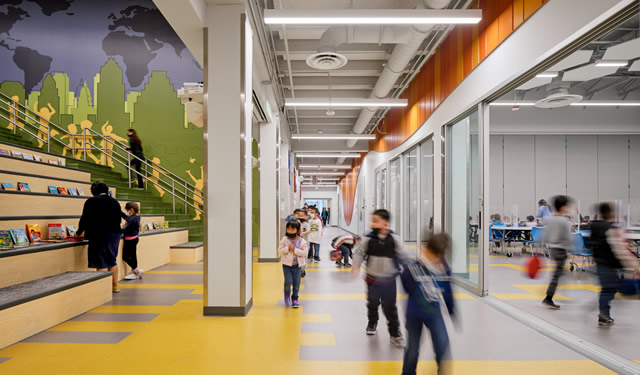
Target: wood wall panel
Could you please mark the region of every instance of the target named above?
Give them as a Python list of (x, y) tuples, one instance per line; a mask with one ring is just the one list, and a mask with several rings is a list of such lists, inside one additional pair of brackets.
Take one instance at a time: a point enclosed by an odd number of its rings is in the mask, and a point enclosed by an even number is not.
[[(471, 7), (475, 9), (482, 9), (483, 13), (482, 21), (475, 25), (457, 25), (400, 97), (409, 101), (409, 105), (404, 108), (393, 108), (389, 110), (379, 126), (376, 140), (369, 143), (371, 151), (386, 152), (394, 149), (414, 134), (439, 105), (462, 81), (479, 64), (517, 28), (540, 8), (547, 0), (476, 0)], [(362, 159), (354, 161), (353, 169), (340, 181), (346, 225), (351, 223), (357, 179)]]

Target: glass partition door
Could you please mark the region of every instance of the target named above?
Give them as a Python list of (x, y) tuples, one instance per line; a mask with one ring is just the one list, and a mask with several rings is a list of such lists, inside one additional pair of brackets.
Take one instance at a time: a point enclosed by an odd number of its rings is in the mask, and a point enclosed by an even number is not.
[(396, 158), (390, 162), (389, 170), (390, 169), (389, 177), (390, 181), (389, 205), (389, 209), (391, 217), (391, 229), (396, 233), (400, 234), (401, 222), (401, 158)]
[(445, 220), (445, 228), (453, 240), (449, 259), (455, 278), (461, 281), (471, 289), (481, 290), (483, 286), (481, 280), (484, 274), (481, 270), (484, 263), (483, 247), (479, 237), (482, 213), (480, 209), (481, 191), (480, 179), (479, 124), (478, 111), (474, 112), (468, 116), (445, 128), (445, 154), (446, 164), (445, 195), (446, 199)]
[(434, 218), (433, 211), (433, 197), (434, 195), (433, 184), (434, 162), (433, 147), (433, 137), (421, 143), (420, 148), (420, 222), (418, 229), (421, 243), (425, 244), (428, 239), (428, 235), (433, 229)]
[(403, 165), (404, 170), (403, 175), (403, 228), (402, 237), (405, 249), (409, 254), (415, 254), (417, 250), (416, 246), (417, 242), (417, 236), (418, 196), (418, 148), (414, 148), (403, 155), (404, 160)]

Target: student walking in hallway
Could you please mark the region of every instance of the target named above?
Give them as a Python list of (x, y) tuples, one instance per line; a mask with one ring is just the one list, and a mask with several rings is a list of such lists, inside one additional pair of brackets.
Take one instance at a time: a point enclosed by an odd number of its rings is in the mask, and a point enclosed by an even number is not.
[(559, 310), (560, 306), (554, 303), (553, 300), (559, 281), (564, 272), (564, 268), (568, 255), (568, 250), (574, 247), (571, 235), (571, 225), (568, 218), (565, 216), (569, 214), (570, 197), (562, 195), (554, 197), (553, 202), (556, 212), (553, 216), (547, 218), (546, 228), (543, 237), (543, 243), (546, 243), (550, 250), (551, 256), (556, 263), (556, 267), (546, 293), (546, 298), (541, 302), (550, 309)]
[(392, 345), (399, 347), (404, 347), (404, 340), (401, 333), (396, 303), (397, 293), (396, 278), (400, 272), (399, 264), (407, 260), (399, 244), (400, 243), (389, 228), (390, 215), (387, 210), (380, 209), (373, 212), (371, 225), (372, 231), (366, 237), (363, 246), (356, 251), (353, 262), (352, 277), (358, 277), (361, 265), (366, 262), (367, 305), (368, 311), (368, 324), (366, 328), (367, 335), (375, 335), (379, 318), (378, 311), (380, 304), (388, 322), (388, 328)]
[(323, 225), (319, 212), (316, 208), (311, 208), (310, 210), (312, 218), (309, 223), (310, 227), (310, 233), (308, 237), (308, 241), (310, 242), (311, 252), (314, 262), (320, 262), (320, 244), (323, 234)]
[(301, 230), (299, 222), (293, 221), (286, 223), (286, 235), (281, 240), (279, 246), (280, 262), (282, 265), (284, 276), (284, 298), (285, 306), (295, 308), (299, 308), (298, 295), (300, 286), (301, 274), (301, 269), (305, 264), (305, 259), (308, 249), (308, 243), (299, 235)]

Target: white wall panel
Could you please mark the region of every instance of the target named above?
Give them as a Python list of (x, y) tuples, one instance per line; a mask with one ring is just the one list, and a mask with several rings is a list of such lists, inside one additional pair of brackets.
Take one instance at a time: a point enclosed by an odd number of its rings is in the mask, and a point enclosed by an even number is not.
[(598, 197), (600, 202), (621, 200), (624, 208), (627, 204), (629, 195), (629, 159), (628, 136), (598, 136)]
[(640, 136), (633, 135), (629, 137), (630, 145), (630, 152), (629, 159), (630, 163), (629, 167), (630, 173), (630, 207), (631, 221), (634, 225), (640, 223)]
[(552, 196), (560, 194), (566, 194), (567, 175), (566, 162), (566, 136), (535, 136), (535, 186), (536, 202), (542, 199), (549, 200)]
[(581, 210), (590, 214), (594, 214), (593, 206), (598, 200), (598, 155), (597, 136), (572, 136), (567, 136), (567, 194), (575, 199), (580, 200)]
[(491, 135), (490, 140), (490, 214), (498, 213), (503, 214), (504, 200), (504, 188), (503, 184), (504, 180), (503, 161), (503, 136), (495, 136)]
[(520, 219), (524, 219), (528, 215), (535, 214), (536, 210), (535, 184), (534, 147), (534, 136), (526, 135), (528, 136), (504, 136), (504, 215), (512, 217), (516, 212)]

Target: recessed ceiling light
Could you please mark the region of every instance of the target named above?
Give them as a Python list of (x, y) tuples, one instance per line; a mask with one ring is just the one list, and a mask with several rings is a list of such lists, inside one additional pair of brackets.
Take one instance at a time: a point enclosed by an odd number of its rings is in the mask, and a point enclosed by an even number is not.
[(298, 167), (300, 168), (305, 168), (324, 169), (350, 169), (353, 167), (346, 165), (313, 165), (303, 164)]
[(362, 155), (358, 154), (353, 154), (331, 153), (315, 153), (313, 154), (296, 154), (296, 157), (301, 158), (358, 158)]
[(369, 108), (378, 107), (404, 107), (408, 105), (408, 99), (385, 99), (363, 98), (334, 98), (330, 99), (326, 98), (287, 98), (285, 101), (285, 106), (290, 107), (371, 107)]
[(587, 101), (583, 102), (572, 103), (571, 106), (610, 106), (614, 107), (623, 106), (640, 106), (640, 101)]
[(265, 9), (264, 14), (264, 24), (300, 25), (361, 24), (477, 24), (482, 18), (482, 11), (478, 9), (461, 10), (445, 9), (441, 10), (425, 9), (315, 9), (311, 11), (304, 9)]
[(302, 172), (301, 174), (304, 176), (343, 176), (345, 172)]
[(296, 134), (292, 135), (292, 139), (297, 140), (349, 140), (353, 139), (358, 140), (375, 140), (376, 138), (375, 134)]
[(597, 60), (595, 66), (598, 67), (623, 67), (628, 65), (628, 62), (623, 60)]
[(556, 72), (545, 72), (536, 75), (536, 78), (553, 78), (558, 76), (558, 73)]
[(517, 106), (534, 106), (536, 102), (517, 102), (509, 101), (507, 102), (498, 101), (490, 103), (491, 106), (512, 106), (510, 107)]

